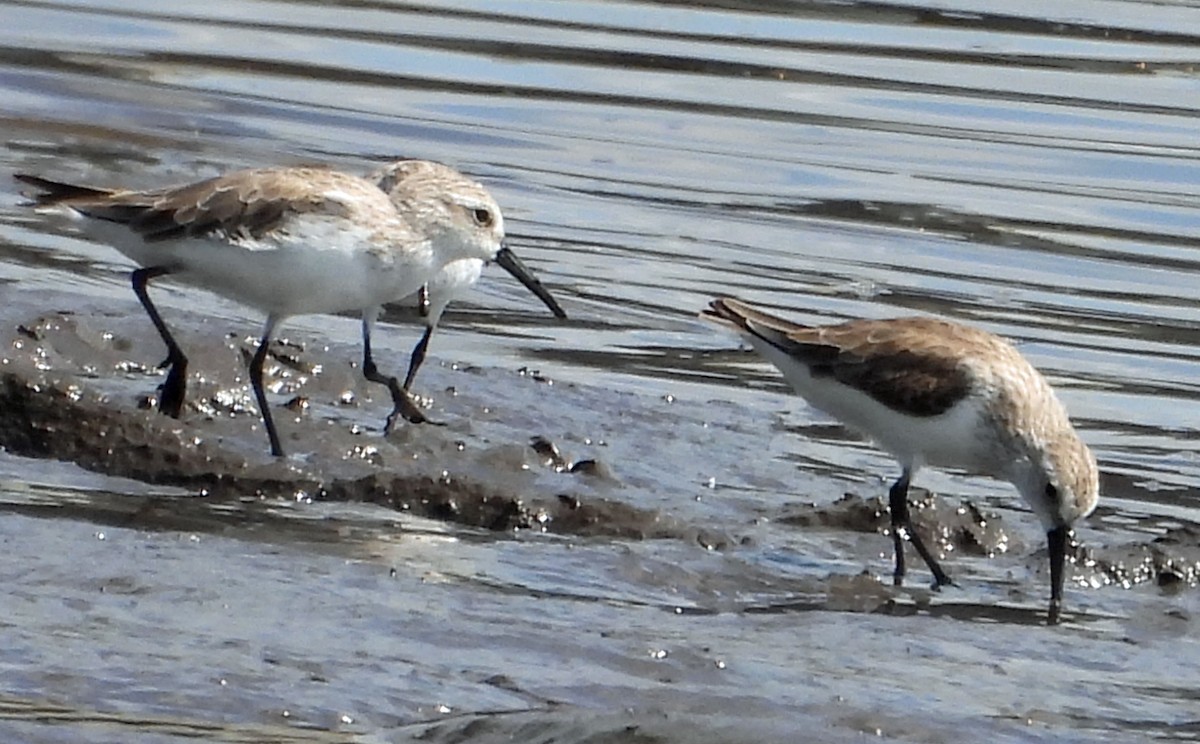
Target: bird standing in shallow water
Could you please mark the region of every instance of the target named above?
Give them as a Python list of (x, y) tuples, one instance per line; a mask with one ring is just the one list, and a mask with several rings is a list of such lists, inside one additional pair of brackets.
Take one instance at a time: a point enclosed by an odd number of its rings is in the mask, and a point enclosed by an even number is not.
[[(470, 289), (480, 278), (485, 262), (481, 258), (459, 258), (447, 264), (416, 294), (402, 301), (418, 304), (426, 329), (412, 352), (403, 390), (409, 391), (419, 368), (425, 359), (430, 339), (447, 305)], [(427, 160), (403, 159), (389, 164), (367, 177), (389, 195), (399, 210), (405, 211), (411, 192), (425, 190), (431, 181), (447, 181), (465, 178), (461, 173), (443, 164)], [(565, 319), (566, 315), (557, 302), (538, 281), (530, 282), (518, 275), (518, 279), (544, 303), (558, 319)], [(516, 261), (515, 256), (505, 248), (496, 259), (498, 263)], [(530, 273), (522, 268), (524, 277), (532, 277)]]
[[(187, 360), (146, 292), (149, 281), (165, 275), (194, 284), (263, 311), (268, 316), (259, 346), (250, 363), (251, 381), (274, 456), (284, 454), (263, 389), (262, 373), (270, 339), (280, 321), (297, 314), (356, 312), (362, 317), (363, 373), (368, 380), (389, 386), (394, 407), (386, 422), (389, 429), (399, 414), (415, 424), (427, 419), (396, 379), (379, 373), (371, 354), (370, 335), (383, 303), (415, 292), (448, 263), (462, 259), (497, 260), (503, 249), (503, 222), (494, 200), (481, 186), (464, 178), (411, 194), (404, 213), (372, 181), (324, 168), (270, 168), (243, 170), (191, 184), (148, 191), (110, 190), (67, 184), (29, 175), (17, 175), (18, 180), (37, 188), (36, 205), (60, 209), (84, 224), (86, 232), (112, 245), (142, 267), (132, 272), (132, 287), (168, 349), (159, 407), (162, 412), (178, 418), (186, 395)], [(514, 258), (505, 266), (528, 283), (537, 283)]]
[(897, 458), (903, 471), (888, 493), (896, 561), (894, 582), (901, 585), (905, 570), (903, 543), (906, 533), (935, 577), (935, 587), (952, 583), (911, 525), (907, 499), (909, 483), (923, 465), (960, 469), (1011, 481), (1041, 520), (1047, 534), (1051, 574), (1050, 625), (1060, 621), (1066, 548), (1071, 525), (1095, 510), (1099, 490), (1097, 461), (1080, 438), (1047, 381), (1010, 343), (990, 333), (964, 325), (927, 317), (853, 321), (834, 326), (806, 327), (759, 311), (735, 298), (713, 300), (702, 316), (737, 331), (763, 356), (778, 367), (797, 392), (811, 404), (868, 437)]

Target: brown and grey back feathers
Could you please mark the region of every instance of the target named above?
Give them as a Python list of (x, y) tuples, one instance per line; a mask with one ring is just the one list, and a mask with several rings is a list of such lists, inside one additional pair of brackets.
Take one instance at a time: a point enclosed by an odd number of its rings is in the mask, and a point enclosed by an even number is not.
[(970, 392), (971, 372), (946, 350), (947, 346), (963, 342), (1007, 345), (986, 332), (932, 318), (915, 317), (886, 320), (857, 320), (833, 326), (811, 327), (793, 323), (757, 310), (737, 300), (725, 298), (713, 301), (704, 314), (761, 339), (809, 366), (813, 377), (828, 377), (860, 391), (892, 409), (917, 416), (933, 416), (943, 413)]
[(16, 175), (17, 179), (40, 190), (32, 196), (38, 206), (61, 205), (93, 218), (125, 225), (149, 242), (191, 237), (259, 238), (275, 230), (291, 214), (321, 210), (344, 214), (337, 200), (328, 198), (326, 191), (352, 186), (362, 188), (360, 184), (346, 184), (347, 180), (356, 178), (330, 170), (313, 168), (243, 170), (183, 186), (147, 191), (108, 190), (75, 185), (23, 174)]

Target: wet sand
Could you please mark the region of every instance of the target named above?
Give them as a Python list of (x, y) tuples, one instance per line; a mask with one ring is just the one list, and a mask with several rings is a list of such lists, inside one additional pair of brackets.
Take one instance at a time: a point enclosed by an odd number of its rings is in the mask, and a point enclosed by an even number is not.
[[(578, 4), (326, 5), (222, 0), (186, 8), (132, 2), (76, 3), (5, 3), (0, 84), (5, 93), (3, 169), (111, 185), (164, 185), (244, 166), (315, 161), (362, 173), (399, 154), (444, 159), (486, 182), (503, 206), (511, 240), (572, 316), (558, 324), (516, 283), (494, 271), (448, 313), (415, 386), (441, 427), (403, 426), (383, 437), (388, 396), (360, 378), (356, 320), (314, 317), (287, 324), (268, 364), (274, 411), (291, 458), (272, 459), (243, 372), (262, 319), (221, 299), (164, 282), (153, 295), (192, 359), (190, 406), (177, 422), (152, 411), (163, 349), (131, 292), (120, 255), (24, 208), (14, 188), (0, 190), (0, 583), (0, 739), (7, 741), (548, 741), (1093, 741), (1196, 740), (1200, 547), (1195, 234), (1200, 234), (1191, 64), (1200, 18), (1192, 9), (1120, 2), (981, 13), (967, 1), (945, 6)], [(694, 314), (727, 291), (805, 322), (931, 312), (1007, 334), (1050, 377), (1103, 466), (1101, 508), (1077, 528), (1062, 627), (1046, 628), (1046, 537), (1009, 484), (928, 469), (912, 494), (918, 526), (958, 585), (934, 593), (920, 564), (895, 588), (884, 496), (896, 463), (790, 395), (776, 372)], [(384, 370), (402, 372), (420, 329), (389, 308), (375, 353)]]
[[(717, 526), (690, 524), (665, 510), (640, 506), (636, 488), (625, 488), (617, 474), (627, 466), (584, 430), (561, 425), (579, 414), (562, 413), (562, 387), (534, 370), (431, 369), (418, 381), (439, 391), (424, 401), (438, 425), (402, 424), (386, 438), (381, 431), (387, 392), (361, 379), (353, 346), (285, 338), (273, 343), (264, 379), (283, 424), (290, 457), (273, 459), (268, 452), (244, 366), (257, 342), (232, 330), (217, 335), (197, 317), (172, 318), (192, 355), (186, 411), (179, 421), (156, 413), (156, 395), (163, 373), (150, 361), (155, 338), (146, 339), (146, 320), (120, 303), (106, 309), (38, 314), (38, 307), (69, 305), (69, 296), (48, 300), (46, 293), (11, 293), (6, 309), (5, 357), (0, 362), (0, 445), (12, 454), (70, 462), (92, 472), (181, 489), (186, 494), (215, 502), (260, 499), (369, 503), (425, 518), (497, 532), (529, 530), (570, 535), (630, 539), (693, 539), (710, 548), (727, 548), (730, 538)], [(1120, 558), (1100, 557), (1076, 544), (1075, 559), (1109, 583), (1196, 586), (1199, 565), (1195, 525), (1168, 528), (1150, 542), (1119, 547)], [(913, 501), (915, 527), (940, 553), (994, 556), (1009, 550), (1003, 520), (967, 502), (956, 506), (920, 491)], [(888, 534), (884, 497), (848, 494), (832, 503), (793, 505), (775, 520), (786, 526)], [(587, 413), (615, 418), (604, 430), (621, 430), (632, 442), (653, 437), (619, 421), (630, 401), (617, 394), (608, 407), (589, 405)], [(653, 456), (665, 481), (676, 464), (661, 450)], [(580, 397), (603, 398), (603, 392), (569, 385)], [(691, 423), (680, 417), (671, 428)]]

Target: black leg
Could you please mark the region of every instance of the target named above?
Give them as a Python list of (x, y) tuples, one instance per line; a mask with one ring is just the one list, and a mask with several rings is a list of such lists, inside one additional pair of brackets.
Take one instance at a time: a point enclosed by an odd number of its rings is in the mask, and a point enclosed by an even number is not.
[(433, 326), (428, 326), (423, 335), (415, 347), (411, 355), (410, 364), (403, 387), (406, 392), (410, 390), (417, 371), (425, 359), (427, 349), (433, 330)]
[(1050, 564), (1051, 588), (1051, 596), (1048, 617), (1048, 625), (1054, 625), (1059, 622), (1062, 602), (1064, 579), (1065, 556), (1069, 533), (1069, 528), (1064, 526), (1053, 529), (1048, 532), (1048, 545)]
[(907, 495), (909, 484), (909, 475), (906, 469), (901, 476), (891, 487), (889, 491), (889, 507), (895, 559), (894, 586), (901, 586), (906, 572), (906, 566), (904, 550), (904, 522), (908, 516), (907, 503)]
[(896, 561), (894, 577), (894, 585), (901, 586), (905, 574), (904, 537), (907, 536), (934, 576), (934, 589), (939, 588), (944, 585), (953, 585), (951, 579), (942, 569), (917, 532), (913, 529), (907, 498), (910, 479), (910, 474), (907, 468), (889, 490), (889, 504)]
[(270, 442), (272, 456), (283, 457), (284, 455), (268, 404), (262, 380), (264, 363), (267, 355), (270, 338), (276, 322), (275, 317), (269, 317), (260, 343), (250, 363), (249, 368), (252, 385)]
[(420, 410), (405, 389), (401, 387), (398, 380), (393, 376), (386, 376), (379, 372), (372, 358), (370, 342), (370, 333), (374, 315), (364, 312), (362, 327), (364, 355), (363, 364), (363, 372), (366, 379), (374, 383), (386, 385), (391, 393), (394, 408), (387, 418), (384, 431), (386, 435), (391, 431), (399, 414), (411, 423), (431, 423)]
[(420, 314), (422, 318), (428, 318), (430, 311), (430, 304), (428, 284), (424, 284), (418, 292), (418, 306)]
[(132, 282), (133, 290), (155, 326), (168, 350), (168, 356), (159, 366), (167, 369), (167, 377), (160, 389), (159, 411), (176, 419), (180, 416), (186, 395), (186, 376), (188, 360), (175, 341), (148, 295), (147, 284), (149, 280), (171, 273), (169, 269), (162, 266), (136, 269), (132, 274)]

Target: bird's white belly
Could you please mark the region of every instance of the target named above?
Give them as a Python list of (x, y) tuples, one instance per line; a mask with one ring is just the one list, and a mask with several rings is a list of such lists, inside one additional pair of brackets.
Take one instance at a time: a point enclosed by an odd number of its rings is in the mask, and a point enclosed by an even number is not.
[(424, 282), (421, 272), (403, 270), (395, 266), (385, 268), (361, 255), (349, 256), (332, 251), (298, 251), (229, 252), (221, 246), (203, 261), (190, 261), (178, 277), (263, 311), (281, 316), (363, 310), (415, 290)]
[(193, 238), (147, 243), (122, 225), (91, 219), (82, 224), (87, 234), (108, 243), (141, 266), (170, 268), (172, 278), (200, 286), (275, 316), (364, 310), (415, 292), (434, 275), (433, 256), (428, 244), (407, 245), (401, 250), (388, 251), (368, 250), (368, 228), (347, 221), (302, 217), (293, 221), (290, 230), (266, 240), (232, 242), (218, 238)]
[[(485, 263), (480, 259), (468, 258), (452, 261), (441, 268), (428, 283), (428, 296), (429, 310), (424, 322), (429, 326), (436, 326), (448, 304), (466, 293), (479, 280)], [(413, 294), (402, 301), (404, 305), (410, 306), (419, 304), (419, 295)]]
[(760, 339), (750, 338), (756, 349), (779, 368), (792, 386), (811, 406), (838, 419), (894, 455), (905, 465), (918, 468), (924, 465), (959, 469), (982, 474), (995, 474), (1004, 461), (989, 414), (979, 399), (968, 397), (941, 414), (932, 416), (911, 416), (894, 410), (863, 393), (828, 377), (814, 377), (807, 366)]

